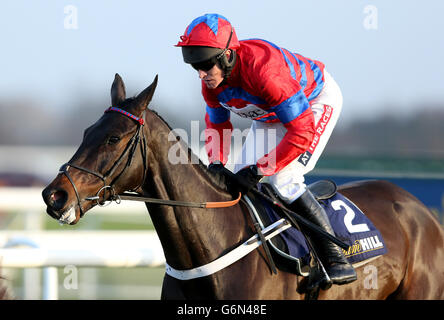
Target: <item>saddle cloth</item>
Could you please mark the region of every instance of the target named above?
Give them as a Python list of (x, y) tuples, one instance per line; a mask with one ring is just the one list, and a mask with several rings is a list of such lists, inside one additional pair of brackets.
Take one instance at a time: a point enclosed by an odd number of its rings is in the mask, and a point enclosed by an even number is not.
[[(349, 245), (349, 250), (343, 251), (346, 258), (353, 264), (381, 255), (385, 254), (387, 250), (384, 240), (380, 232), (376, 228), (370, 220), (357, 206), (344, 196), (338, 192), (334, 192), (332, 196), (327, 199), (319, 200), (326, 212), (337, 238)], [(288, 266), (283, 270), (290, 271), (301, 270), (301, 266), (308, 265), (310, 257), (309, 253), (309, 249), (304, 236), (298, 229), (291, 227), (269, 241), (274, 252), (273, 257), (277, 259), (278, 266), (284, 264)], [(286, 216), (281, 212), (277, 212), (275, 208), (264, 200), (255, 198), (254, 201), (258, 219), (263, 228)]]

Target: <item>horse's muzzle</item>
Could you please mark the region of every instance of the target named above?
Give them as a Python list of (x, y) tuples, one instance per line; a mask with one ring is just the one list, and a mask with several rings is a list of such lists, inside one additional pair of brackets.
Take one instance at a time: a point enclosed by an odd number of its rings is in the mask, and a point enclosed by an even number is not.
[(63, 220), (72, 214), (66, 214), (74, 209), (70, 208), (69, 210), (64, 209), (67, 203), (68, 199), (68, 194), (65, 190), (61, 189), (54, 189), (49, 186), (42, 191), (42, 197), (44, 201), (47, 206), (47, 213), (53, 218), (57, 220)]

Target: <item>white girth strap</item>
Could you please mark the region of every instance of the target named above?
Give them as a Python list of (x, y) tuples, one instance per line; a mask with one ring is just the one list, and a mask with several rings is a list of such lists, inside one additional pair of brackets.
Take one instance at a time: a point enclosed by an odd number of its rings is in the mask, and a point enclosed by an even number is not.
[[(188, 280), (196, 278), (208, 276), (221, 270), (242, 258), (261, 245), (262, 242), (259, 240), (259, 236), (256, 234), (239, 246), (221, 257), (205, 265), (196, 268), (185, 270), (177, 270), (170, 266), (166, 262), (166, 273), (175, 278), (181, 280)], [(266, 240), (268, 240), (285, 230), (291, 227), (291, 224), (283, 218), (279, 220), (263, 229), (262, 232)]]

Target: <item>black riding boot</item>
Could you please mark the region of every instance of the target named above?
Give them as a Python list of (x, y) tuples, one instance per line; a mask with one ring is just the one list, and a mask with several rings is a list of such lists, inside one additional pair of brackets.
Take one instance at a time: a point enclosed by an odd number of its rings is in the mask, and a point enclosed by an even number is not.
[[(355, 281), (357, 278), (357, 274), (352, 266), (345, 257), (341, 248), (332, 242), (305, 229), (302, 231), (309, 237), (325, 268), (327, 273), (334, 284), (343, 285)], [(304, 218), (317, 225), (330, 234), (335, 235), (328, 218), (327, 215), (322, 207), (314, 197), (311, 192), (308, 190), (292, 203), (289, 206), (291, 210), (299, 214)]]

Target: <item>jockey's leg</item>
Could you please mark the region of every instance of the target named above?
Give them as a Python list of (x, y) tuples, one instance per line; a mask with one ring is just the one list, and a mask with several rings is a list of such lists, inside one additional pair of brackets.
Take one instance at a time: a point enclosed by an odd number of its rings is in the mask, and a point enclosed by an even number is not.
[[(267, 179), (284, 202), (285, 201), (291, 209), (310, 221), (314, 223), (327, 232), (334, 235), (334, 233), (327, 216), (323, 208), (315, 199), (304, 183), (304, 175), (312, 170), (317, 162), (326, 145), (339, 117), (342, 107), (342, 95), (339, 87), (329, 73), (325, 72), (325, 82), (324, 87), (320, 94), (311, 103), (311, 107), (314, 114), (315, 122), (315, 138), (309, 148), (300, 156), (280, 171)], [(313, 233), (307, 232), (324, 265), (333, 283), (338, 284), (344, 284), (356, 280), (356, 273), (351, 265), (344, 256), (342, 250), (338, 246), (331, 242), (320, 237)], [(278, 135), (278, 143), (282, 135)]]
[[(346, 284), (355, 281), (357, 278), (357, 274), (352, 266), (345, 257), (341, 248), (332, 242), (320, 236), (314, 232), (302, 228), (302, 230), (309, 238), (324, 265), (327, 273), (334, 284)], [(307, 188), (305, 192), (289, 205), (290, 210), (295, 212), (304, 218), (319, 226), (323, 230), (332, 235), (335, 235), (328, 218), (323, 208)]]

